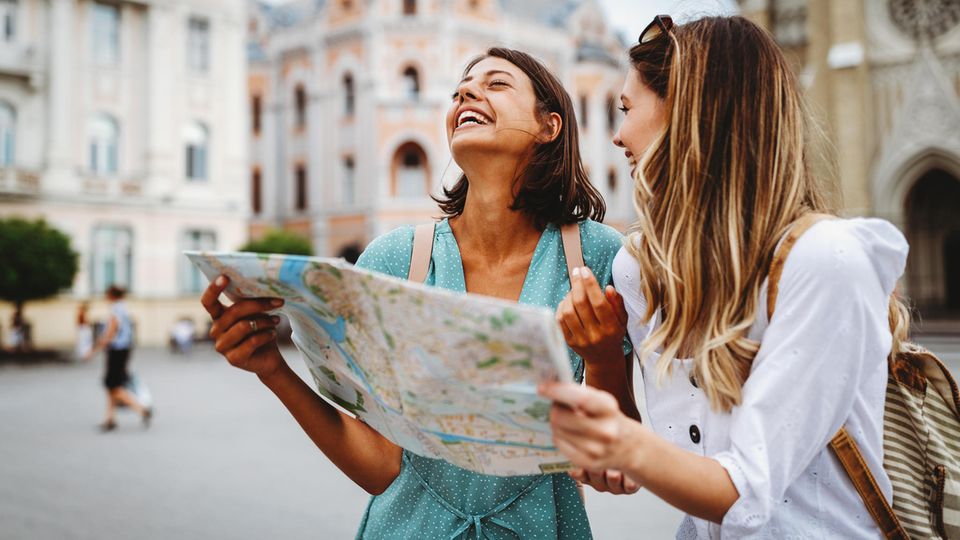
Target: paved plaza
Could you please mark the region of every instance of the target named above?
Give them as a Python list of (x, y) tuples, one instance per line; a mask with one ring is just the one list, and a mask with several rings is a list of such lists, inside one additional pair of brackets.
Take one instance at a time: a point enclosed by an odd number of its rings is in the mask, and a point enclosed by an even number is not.
[[(201, 347), (188, 357), (170, 355), (159, 349), (135, 350), (132, 369), (148, 383), (156, 401), (156, 418), (150, 430), (143, 430), (135, 414), (121, 410), (118, 431), (101, 435), (95, 427), (102, 418), (105, 397), (100, 385), (101, 360), (90, 364), (49, 364), (27, 367), (12, 365), (0, 366), (0, 538), (5, 540), (92, 539), (349, 539), (354, 535), (369, 497), (333, 467), (309, 440), (273, 396), (251, 375), (231, 368), (209, 348)], [(680, 513), (645, 492), (630, 496), (601, 495), (588, 490), (587, 506), (597, 539), (672, 538)], [(956, 374), (960, 365), (960, 340), (941, 340), (933, 344), (950, 360)], [(307, 374), (295, 351), (286, 355), (303, 377)]]

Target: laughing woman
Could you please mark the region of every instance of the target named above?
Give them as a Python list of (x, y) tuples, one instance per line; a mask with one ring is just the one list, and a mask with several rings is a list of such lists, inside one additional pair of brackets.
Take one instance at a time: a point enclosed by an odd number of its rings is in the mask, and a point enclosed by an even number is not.
[[(611, 263), (622, 242), (619, 233), (599, 223), (605, 213), (602, 199), (585, 175), (579, 156), (577, 127), (571, 101), (561, 84), (543, 65), (522, 52), (495, 48), (468, 64), (445, 118), (450, 151), (464, 174), (438, 201), (446, 218), (434, 226), (432, 254), (425, 272), (425, 284), (554, 308), (570, 289), (561, 228), (579, 234), (584, 263), (603, 284), (611, 282)], [(202, 301), (214, 318), (213, 333), (217, 348), (234, 366), (254, 372), (280, 399), (323, 453), (355, 482), (372, 495), (357, 538), (402, 538), (579, 539), (591, 537), (587, 517), (574, 480), (565, 474), (506, 477), (480, 475), (439, 460), (417, 456), (398, 447), (360, 421), (337, 411), (300, 380), (282, 359), (271, 330), (275, 323), (263, 313), (275, 307), (267, 300), (243, 300), (226, 309), (216, 301), (227, 282), (222, 277), (209, 286)], [(410, 271), (415, 232), (407, 226), (375, 239), (357, 262), (362, 267), (405, 279)], [(580, 380), (585, 366), (571, 350), (571, 367)]]
[[(577, 475), (600, 490), (623, 492), (642, 486), (686, 513), (677, 538), (881, 538), (881, 532), (827, 444), (843, 425), (856, 443), (889, 504), (892, 487), (882, 467), (882, 425), (888, 354), (898, 346), (890, 331), (904, 321), (899, 301), (889, 299), (905, 264), (907, 247), (903, 236), (889, 223), (874, 219), (824, 219), (824, 195), (809, 171), (800, 90), (782, 53), (767, 32), (741, 17), (714, 17), (675, 26), (668, 16), (658, 16), (630, 52), (631, 64), (622, 96), (625, 118), (615, 141), (635, 163), (637, 225), (614, 263), (614, 280), (627, 308), (629, 335), (646, 360), (642, 370), (649, 415), (639, 424), (620, 412), (614, 387), (609, 392), (572, 385), (549, 384), (541, 390), (555, 401), (551, 419), (558, 448), (585, 470)], [(579, 349), (602, 342), (619, 343), (623, 327), (601, 324), (593, 312), (610, 313), (604, 302), (587, 302), (583, 297), (564, 302), (573, 309), (561, 314), (568, 342)], [(616, 354), (607, 362), (596, 360), (607, 372), (626, 377)], [(630, 486), (608, 482), (607, 468), (618, 471), (634, 483)], [(794, 243), (787, 257), (774, 260), (775, 250), (784, 237)], [(793, 226), (818, 221), (804, 233)]]

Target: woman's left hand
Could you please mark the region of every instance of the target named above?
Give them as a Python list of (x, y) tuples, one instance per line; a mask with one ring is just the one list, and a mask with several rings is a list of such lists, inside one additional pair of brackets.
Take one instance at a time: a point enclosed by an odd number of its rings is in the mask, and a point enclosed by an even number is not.
[(588, 363), (600, 362), (609, 360), (623, 362), (623, 339), (626, 333), (627, 316), (622, 298), (611, 285), (602, 290), (595, 277), (588, 267), (581, 267), (573, 270), (570, 280), (572, 289), (557, 307), (556, 317), (568, 345)]
[(607, 492), (615, 495), (630, 494), (636, 493), (640, 489), (640, 485), (625, 475), (620, 471), (608, 469), (603, 471), (591, 471), (580, 468), (571, 470), (569, 474), (573, 479), (583, 484), (589, 485), (595, 490), (599, 492)]
[(621, 412), (616, 399), (609, 393), (593, 388), (572, 383), (544, 383), (538, 389), (541, 395), (553, 401), (550, 418), (554, 442), (560, 452), (576, 466), (591, 471), (615, 470), (629, 476), (638, 490), (641, 484), (632, 473), (633, 465), (638, 462), (643, 445), (639, 438), (643, 429), (641, 424), (627, 417)]

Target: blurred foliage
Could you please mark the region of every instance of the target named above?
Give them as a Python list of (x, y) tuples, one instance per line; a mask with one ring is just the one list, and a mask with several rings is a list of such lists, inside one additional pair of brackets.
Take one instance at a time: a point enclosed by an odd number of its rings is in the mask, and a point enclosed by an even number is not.
[(259, 253), (269, 253), (299, 255), (304, 255), (308, 256), (313, 255), (313, 251), (311, 243), (309, 239), (291, 232), (275, 229), (268, 232), (265, 236), (258, 240), (250, 241), (239, 249), (241, 251)]
[(0, 286), (0, 299), (9, 301), (19, 305), (27, 301), (48, 298), (71, 286), (78, 269), (78, 254), (70, 247), (70, 237), (49, 225), (44, 220), (28, 221), (20, 218), (0, 219)]

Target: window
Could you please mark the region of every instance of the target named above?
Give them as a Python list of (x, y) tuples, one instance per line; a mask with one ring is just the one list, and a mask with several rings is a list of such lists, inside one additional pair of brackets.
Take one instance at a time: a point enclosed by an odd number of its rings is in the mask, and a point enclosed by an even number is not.
[(344, 113), (349, 116), (353, 116), (355, 109), (355, 94), (354, 81), (351, 74), (345, 74), (343, 78), (344, 106)]
[(91, 40), (93, 47), (93, 55), (95, 62), (101, 65), (115, 65), (119, 60), (119, 22), (120, 14), (118, 6), (96, 2), (92, 4), (92, 15)]
[(187, 126), (184, 130), (184, 135), (186, 163), (186, 176), (188, 180), (206, 180), (208, 173), (208, 157), (209, 137), (208, 132), (205, 126), (197, 121)]
[(295, 170), (295, 209), (302, 212), (308, 208), (307, 191), (307, 173), (305, 165), (299, 164)]
[(302, 129), (306, 126), (307, 118), (307, 94), (302, 84), (298, 84), (295, 89), (294, 95), (295, 107), (295, 124), (298, 129)]
[(188, 30), (187, 63), (190, 70), (195, 73), (207, 73), (209, 69), (210, 47), (210, 24), (207, 19), (198, 17), (190, 17), (188, 24)]
[(617, 128), (617, 116), (618, 110), (616, 101), (613, 95), (609, 95), (606, 102), (607, 110), (607, 115), (608, 129), (611, 134), (615, 133)]
[(616, 192), (617, 182), (617, 173), (616, 169), (611, 167), (608, 172), (608, 176), (607, 180), (609, 192), (610, 195)]
[(109, 115), (101, 113), (97, 115), (91, 120), (89, 128), (89, 169), (92, 173), (103, 176), (116, 174), (118, 170), (118, 141), (119, 129), (116, 120)]
[(395, 154), (393, 162), (394, 176), (394, 196), (403, 198), (422, 197), (428, 193), (428, 180), (427, 161), (425, 152), (417, 143), (407, 142), (399, 147)]
[(262, 103), (261, 96), (257, 95), (252, 96), (251, 113), (252, 127), (254, 135), (259, 135), (261, 131), (261, 113)]
[(342, 201), (345, 206), (352, 206), (355, 202), (355, 165), (353, 157), (346, 157), (343, 162), (342, 193)]
[(11, 43), (15, 41), (16, 35), (18, 5), (17, 0), (0, 0), (0, 25), (3, 25), (0, 29), (0, 38), (7, 43)]
[[(207, 280), (197, 267), (193, 264), (185, 257), (180, 257), (181, 263), (181, 292), (189, 294), (197, 294), (202, 292), (207, 285)], [(214, 251), (217, 249), (215, 232), (208, 230), (191, 230), (184, 231), (182, 242), (183, 250), (206, 251)]]
[(260, 168), (255, 168), (252, 173), (251, 190), (251, 198), (252, 212), (255, 214), (260, 214), (262, 210), (262, 201), (261, 197), (262, 189), (261, 183), (262, 181)]
[(417, 4), (416, 0), (403, 0), (403, 14), (408, 16), (412, 15), (416, 15), (417, 8)]
[(587, 128), (588, 124), (588, 99), (586, 95), (581, 95), (579, 99), (580, 103), (580, 124), (583, 129)]
[(420, 92), (420, 85), (418, 71), (413, 67), (407, 67), (403, 73), (403, 85), (402, 85), (404, 97), (407, 101), (415, 102), (418, 101)]
[(102, 225), (94, 227), (92, 255), (90, 261), (91, 288), (94, 293), (103, 293), (112, 285), (116, 285), (130, 289), (132, 284), (133, 234), (129, 227), (114, 225)]
[(14, 165), (15, 151), (16, 129), (16, 118), (15, 111), (12, 106), (4, 102), (0, 102), (0, 166), (7, 167)]

